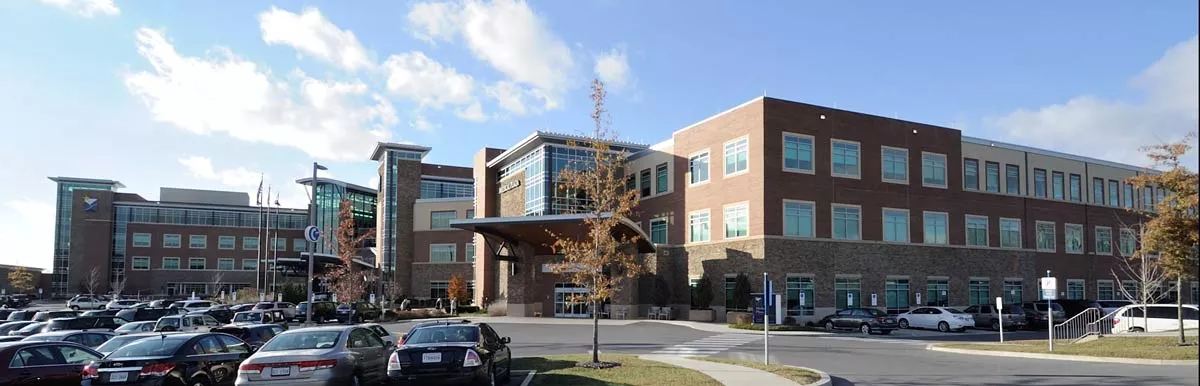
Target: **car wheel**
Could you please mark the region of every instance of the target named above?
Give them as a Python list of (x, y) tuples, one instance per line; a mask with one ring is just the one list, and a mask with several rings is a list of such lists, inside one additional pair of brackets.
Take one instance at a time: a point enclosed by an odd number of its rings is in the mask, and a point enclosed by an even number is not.
[(487, 369), (486, 378), (480, 382), (480, 385), (487, 386), (495, 386), (496, 384), (495, 369), (494, 364), (489, 364)]
[(906, 320), (908, 319), (900, 319), (899, 322), (899, 327), (903, 329), (906, 329), (910, 327), (909, 322)]
[(831, 321), (827, 321), (824, 326), (826, 330), (833, 331), (834, 329), (834, 325)]
[(999, 331), (1001, 328), (999, 321), (992, 321), (991, 325), (991, 329), (995, 331)]
[(77, 311), (79, 310), (79, 306), (75, 305), (71, 305), (73, 306), (70, 306), (70, 310), (71, 309), (75, 311)]
[(938, 330), (941, 332), (948, 332), (949, 330), (949, 326), (947, 322), (943, 321), (938, 323)]
[(1128, 331), (1136, 333), (1140, 333), (1145, 332), (1144, 328), (1140, 327), (1133, 327)]
[(860, 332), (865, 335), (869, 335), (871, 333), (871, 329), (869, 325), (865, 323), (860, 326)]

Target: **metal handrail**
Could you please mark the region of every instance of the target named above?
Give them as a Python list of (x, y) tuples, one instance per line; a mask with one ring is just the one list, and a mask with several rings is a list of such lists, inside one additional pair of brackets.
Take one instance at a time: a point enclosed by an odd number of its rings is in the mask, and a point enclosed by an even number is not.
[(1061, 323), (1054, 325), (1051, 332), (1052, 339), (1057, 340), (1068, 340), (1073, 342), (1088, 335), (1089, 327), (1096, 321), (1102, 318), (1102, 311), (1097, 308), (1089, 308)]
[(1085, 335), (1079, 338), (1080, 339), (1087, 336), (1096, 335), (1102, 336), (1112, 334), (1114, 325), (1113, 320), (1120, 310), (1119, 308), (1103, 316), (1087, 326), (1087, 330)]

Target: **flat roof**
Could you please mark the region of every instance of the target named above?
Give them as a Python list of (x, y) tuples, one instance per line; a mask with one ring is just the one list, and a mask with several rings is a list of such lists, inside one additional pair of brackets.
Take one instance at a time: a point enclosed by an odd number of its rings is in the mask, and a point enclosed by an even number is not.
[(372, 153), (371, 160), (377, 161), (381, 161), (385, 151), (390, 150), (407, 151), (421, 153), (422, 157), (430, 151), (430, 147), (421, 146), (413, 144), (406, 144), (386, 142), (378, 142)]
[[(238, 206), (207, 204), (182, 203), (155, 201), (115, 201), (114, 205), (150, 207), (161, 207), (183, 209), (216, 210), (231, 210), (252, 212), (260, 210), (258, 206)], [(308, 209), (272, 207), (272, 214), (278, 213), (291, 214), (308, 214)]]
[[(377, 194), (378, 190), (374, 188), (371, 188), (335, 179), (323, 177), (317, 178), (323, 183), (327, 182), (365, 192), (373, 194)], [(295, 182), (302, 185), (308, 186), (311, 182), (312, 178), (310, 176), (305, 178), (297, 179)]]
[(1097, 164), (1122, 169), (1129, 169), (1133, 171), (1140, 171), (1159, 172), (1149, 167), (1141, 167), (1112, 161), (1108, 161), (1084, 156), (1080, 156), (1056, 151), (1015, 144), (975, 137), (961, 136), (961, 137), (962, 142), (975, 144), (985, 146), (997, 147), (1011, 150), (1027, 152), (1041, 155), (1066, 159), (1080, 162)]
[(61, 176), (57, 177), (48, 177), (48, 179), (57, 183), (69, 183), (73, 182), (78, 183), (101, 184), (107, 184), (112, 185), (118, 188), (123, 188), (127, 187), (118, 181), (103, 179), (80, 178), (74, 177), (64, 177)]
[[(523, 139), (514, 146), (506, 150), (491, 160), (487, 162), (486, 166), (490, 168), (500, 164), (507, 159), (519, 154), (523, 154), (529, 150), (535, 143), (536, 139), (547, 139), (563, 141), (588, 141), (593, 139), (585, 136), (565, 134), (538, 130)], [(609, 142), (610, 145), (619, 147), (630, 150), (643, 150), (649, 147), (648, 145), (618, 140)]]
[[(451, 227), (501, 238), (513, 243), (525, 243), (531, 245), (536, 255), (548, 255), (555, 254), (552, 246), (556, 241), (548, 231), (568, 235), (584, 235), (588, 230), (584, 220), (594, 215), (590, 213), (536, 216), (497, 217), (451, 220), (449, 224)], [(648, 236), (637, 224), (627, 218), (619, 218), (620, 225), (613, 230), (613, 235), (617, 237), (638, 236), (636, 245), (638, 253), (655, 253), (655, 248)], [(601, 213), (601, 219), (613, 216), (609, 213)]]

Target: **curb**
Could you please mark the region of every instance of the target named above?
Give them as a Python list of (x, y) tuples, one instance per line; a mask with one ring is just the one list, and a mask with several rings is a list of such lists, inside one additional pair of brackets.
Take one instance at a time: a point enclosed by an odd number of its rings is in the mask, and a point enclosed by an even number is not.
[(1182, 366), (1190, 365), (1196, 367), (1200, 362), (1193, 360), (1163, 360), (1128, 358), (1118, 358), (1086, 356), (1054, 354), (1028, 353), (1005, 351), (990, 351), (940, 347), (936, 344), (926, 345), (926, 350), (952, 353), (987, 356), (1033, 359), (1057, 360), (1068, 361), (1124, 364), (1145, 365)]
[[(724, 333), (756, 334), (760, 335), (764, 332), (760, 330), (746, 330), (730, 328), (723, 325), (699, 325), (691, 323), (665, 320), (641, 320), (638, 322), (648, 322), (687, 327), (700, 331)], [(816, 331), (771, 331), (769, 335), (778, 336), (836, 336), (835, 333)]]
[(820, 375), (821, 379), (813, 383), (811, 383), (801, 386), (823, 386), (830, 385), (832, 382), (831, 376), (827, 373), (823, 371), (817, 369), (799, 366), (784, 365), (788, 367), (795, 368), (812, 372)]

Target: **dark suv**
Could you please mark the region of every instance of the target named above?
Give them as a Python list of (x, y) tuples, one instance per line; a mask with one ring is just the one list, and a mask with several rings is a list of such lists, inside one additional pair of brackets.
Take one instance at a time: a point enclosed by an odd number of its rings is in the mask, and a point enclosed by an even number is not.
[(237, 337), (243, 340), (250, 346), (252, 350), (256, 350), (272, 338), (277, 335), (285, 331), (285, 327), (275, 324), (256, 324), (258, 325), (235, 326), (225, 326), (211, 329), (211, 331), (229, 334)]
[(80, 317), (57, 318), (50, 321), (42, 331), (47, 332), (65, 330), (96, 330), (111, 331), (128, 322), (121, 318), (110, 316), (78, 316)]
[[(375, 305), (368, 302), (355, 302), (351, 304), (341, 304), (337, 306), (337, 320), (341, 323), (351, 322), (360, 323), (369, 320), (378, 320), (383, 312)], [(350, 311), (353, 306), (353, 313)]]
[(116, 316), (130, 322), (143, 321), (154, 321), (164, 316), (187, 314), (187, 310), (179, 308), (139, 308), (137, 309), (125, 309), (118, 312)]
[[(313, 310), (313, 321), (320, 323), (329, 320), (337, 320), (337, 303), (330, 301), (317, 301)], [(295, 320), (303, 322), (307, 319), (308, 302), (302, 302), (297, 305)]]

